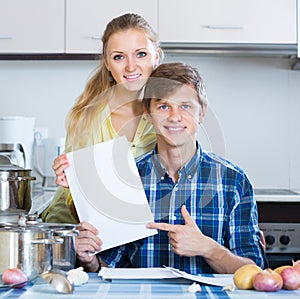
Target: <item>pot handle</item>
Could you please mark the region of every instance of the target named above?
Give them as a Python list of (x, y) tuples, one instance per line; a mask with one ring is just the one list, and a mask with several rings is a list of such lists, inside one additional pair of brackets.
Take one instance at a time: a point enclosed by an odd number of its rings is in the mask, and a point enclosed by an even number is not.
[(55, 245), (53, 244), (62, 244), (64, 243), (64, 239), (62, 238), (56, 238), (54, 239), (38, 239), (29, 241), (28, 243), (36, 245), (35, 244)]
[(36, 180), (36, 177), (26, 176), (17, 176), (13, 177), (9, 177), (5, 180), (8, 181), (27, 181), (27, 180), (29, 181)]
[(54, 231), (54, 236), (57, 237), (75, 237), (79, 235), (79, 231), (77, 230), (56, 230), (58, 231)]

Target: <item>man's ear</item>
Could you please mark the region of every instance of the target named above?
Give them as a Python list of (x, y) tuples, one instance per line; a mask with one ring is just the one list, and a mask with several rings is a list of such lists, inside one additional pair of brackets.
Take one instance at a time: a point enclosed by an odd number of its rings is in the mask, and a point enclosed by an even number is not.
[(144, 113), (148, 121), (148, 122), (152, 124), (152, 118), (147, 109), (146, 108), (145, 106), (144, 109)]
[(198, 122), (200, 125), (203, 121), (204, 116), (205, 118), (207, 107), (207, 103), (204, 103), (202, 109), (202, 110), (199, 116), (199, 120)]

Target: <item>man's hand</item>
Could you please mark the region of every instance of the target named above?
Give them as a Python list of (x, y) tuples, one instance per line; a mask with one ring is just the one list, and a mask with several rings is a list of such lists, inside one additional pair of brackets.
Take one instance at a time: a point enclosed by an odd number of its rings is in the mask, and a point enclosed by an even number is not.
[(96, 271), (99, 267), (99, 263), (96, 255), (92, 255), (88, 254), (96, 252), (101, 251), (101, 247), (102, 243), (101, 239), (97, 236), (99, 231), (91, 224), (87, 222), (81, 222), (79, 228), (78, 226), (79, 234), (75, 240), (75, 247), (77, 258), (80, 264), (88, 271), (92, 272)]
[(177, 225), (162, 223), (149, 223), (147, 226), (148, 228), (157, 229), (165, 231), (168, 231), (168, 236), (170, 239), (170, 243), (172, 247), (173, 252), (181, 256), (186, 256), (190, 257), (193, 256), (202, 255), (206, 250), (206, 245), (209, 241), (209, 238), (204, 235), (200, 230), (193, 219), (188, 212), (184, 204), (180, 210), (185, 221), (185, 225)]

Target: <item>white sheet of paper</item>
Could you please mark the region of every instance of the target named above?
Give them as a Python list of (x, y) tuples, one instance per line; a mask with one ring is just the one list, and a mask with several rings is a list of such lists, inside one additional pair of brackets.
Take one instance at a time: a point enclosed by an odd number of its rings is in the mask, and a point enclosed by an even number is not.
[(120, 245), (156, 234), (158, 230), (147, 229), (146, 224), (154, 221), (133, 156), (131, 152), (129, 143), (125, 137), (120, 137), (115, 139), (84, 148), (67, 154), (70, 165), (65, 171), (69, 186), (80, 221), (87, 221), (94, 225), (99, 231), (99, 236), (103, 242), (102, 251)]
[(195, 275), (189, 274), (183, 271), (170, 267), (166, 267), (167, 270), (171, 271), (174, 275), (179, 275), (176, 277), (180, 277), (185, 278), (190, 280), (217, 286), (225, 286), (234, 285), (233, 279), (233, 275), (225, 274), (221, 274), (223, 275), (218, 274), (212, 277), (203, 276), (201, 275)]
[(194, 281), (211, 285), (219, 286), (223, 286), (234, 285), (233, 280), (233, 275), (215, 275), (211, 277), (204, 276), (200, 275), (192, 275), (185, 272), (170, 267), (162, 268), (107, 268), (103, 267), (100, 271), (98, 275), (105, 279), (141, 279), (155, 279), (178, 278), (183, 278)]
[(104, 279), (153, 279), (174, 278), (178, 278), (178, 276), (167, 269), (165, 268), (112, 268), (102, 267), (100, 271), (99, 272), (98, 276), (100, 276)]

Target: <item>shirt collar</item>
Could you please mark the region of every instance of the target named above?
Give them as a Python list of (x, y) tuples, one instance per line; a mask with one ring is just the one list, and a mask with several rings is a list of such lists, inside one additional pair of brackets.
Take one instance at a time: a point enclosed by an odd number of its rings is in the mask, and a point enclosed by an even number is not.
[(152, 153), (152, 155), (151, 159), (154, 166), (154, 170), (155, 170), (157, 176), (163, 178), (167, 172), (165, 168), (161, 162), (160, 161), (158, 157), (157, 148), (157, 143)]
[[(187, 177), (191, 178), (195, 175), (198, 168), (198, 166), (202, 159), (202, 150), (200, 145), (197, 140), (196, 143), (196, 152), (194, 156), (179, 170), (179, 173), (185, 174)], [(154, 166), (157, 176), (163, 178), (167, 172), (166, 168), (162, 164), (159, 159), (159, 155), (157, 152), (157, 145), (156, 145), (152, 153), (152, 155), (151, 159)]]

